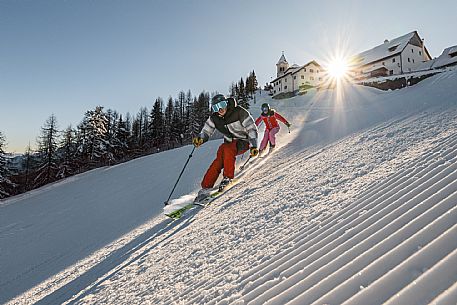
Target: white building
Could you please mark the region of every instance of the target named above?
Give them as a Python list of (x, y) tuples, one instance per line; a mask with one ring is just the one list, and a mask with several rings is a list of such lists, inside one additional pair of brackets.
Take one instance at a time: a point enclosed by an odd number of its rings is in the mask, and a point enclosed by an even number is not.
[(360, 79), (381, 76), (396, 75), (416, 71), (424, 62), (429, 61), (431, 57), (427, 49), (425, 48), (423, 40), (419, 36), (416, 30), (407, 34), (389, 41), (385, 39), (384, 43), (361, 53), (353, 57), (351, 63), (354, 79)]
[(313, 60), (302, 66), (297, 65), (295, 64), (290, 67), (283, 53), (277, 64), (277, 76), (271, 83), (273, 90), (273, 96), (283, 93), (296, 92), (300, 90), (311, 86), (314, 87), (319, 85), (323, 82), (324, 74), (322, 67), (317, 62)]
[(418, 71), (436, 69), (440, 69), (457, 65), (457, 45), (446, 48), (446, 49), (443, 50), (442, 54), (438, 57), (431, 60), (423, 63), (422, 65), (418, 67)]

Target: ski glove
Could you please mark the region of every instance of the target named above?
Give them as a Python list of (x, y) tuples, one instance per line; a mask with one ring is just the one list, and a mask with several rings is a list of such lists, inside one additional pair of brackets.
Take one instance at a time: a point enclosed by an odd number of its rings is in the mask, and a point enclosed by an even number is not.
[(250, 150), (250, 155), (251, 157), (255, 157), (259, 154), (259, 150), (255, 147), (251, 147)]
[(288, 122), (287, 121), (286, 125), (288, 128), (292, 125)]
[(197, 136), (198, 137), (194, 137), (192, 140), (193, 145), (197, 148), (203, 144), (203, 139), (201, 137)]

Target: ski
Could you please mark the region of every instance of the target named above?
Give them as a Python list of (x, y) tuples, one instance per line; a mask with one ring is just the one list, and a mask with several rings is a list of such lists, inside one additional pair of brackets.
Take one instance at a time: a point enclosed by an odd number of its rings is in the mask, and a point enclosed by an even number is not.
[(239, 179), (235, 178), (222, 190), (217, 189), (212, 191), (207, 197), (201, 200), (190, 203), (176, 210), (166, 214), (165, 215), (175, 220), (181, 218), (184, 213), (188, 210), (196, 206), (203, 207), (204, 207), (208, 206), (211, 202), (220, 197), (239, 182)]

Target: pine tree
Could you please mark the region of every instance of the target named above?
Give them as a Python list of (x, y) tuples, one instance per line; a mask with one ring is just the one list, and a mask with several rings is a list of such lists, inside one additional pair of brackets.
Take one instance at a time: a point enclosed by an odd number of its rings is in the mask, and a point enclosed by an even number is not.
[(82, 133), (82, 147), (79, 148), (80, 151), (84, 152), (86, 158), (88, 162), (92, 165), (102, 164), (106, 156), (107, 150), (106, 151), (107, 144), (105, 139), (107, 130), (107, 124), (108, 120), (105, 113), (103, 111), (103, 106), (98, 106), (93, 110), (87, 111), (84, 118), (82, 124), (78, 127)]
[(254, 70), (253, 69), (251, 76), (252, 78), (253, 92), (255, 95), (255, 92), (258, 88), (258, 81)]
[(29, 144), (26, 148), (26, 152), (25, 152), (22, 164), (23, 172), (22, 192), (25, 192), (30, 190), (34, 187), (33, 186), (31, 182), (33, 180), (32, 178), (33, 170), (37, 167), (38, 161), (37, 157), (36, 159), (36, 154), (33, 152), (29, 142)]
[(164, 137), (165, 145), (167, 148), (171, 148), (175, 146), (173, 144), (174, 140), (172, 134), (172, 125), (173, 115), (174, 111), (173, 98), (170, 96), (168, 100), (167, 107), (166, 105), (164, 116)]
[(63, 178), (68, 177), (74, 175), (77, 167), (75, 162), (77, 158), (77, 141), (76, 130), (73, 129), (71, 125), (63, 132), (63, 136), (60, 145), (61, 157), (60, 155), (59, 169), (57, 175), (58, 178)]
[(197, 135), (201, 130), (210, 113), (209, 108), (210, 95), (206, 92), (202, 92), (198, 97), (194, 99), (192, 110), (191, 122), (192, 134)]
[(120, 159), (124, 159), (128, 152), (129, 145), (129, 141), (130, 133), (128, 127), (128, 123), (127, 121), (123, 121), (122, 116), (121, 114), (117, 125), (117, 127), (115, 137), (115, 142), (116, 156)]
[(40, 158), (40, 164), (37, 170), (37, 175), (34, 180), (34, 186), (38, 187), (47, 184), (56, 180), (59, 166), (58, 165), (58, 158), (57, 153), (59, 132), (58, 130), (56, 117), (52, 114), (46, 121), (44, 125), (41, 129), (41, 134), (38, 140), (38, 154)]
[(152, 146), (159, 150), (164, 143), (164, 122), (163, 105), (163, 101), (159, 96), (156, 100), (151, 111), (149, 129), (151, 134)]
[(244, 81), (243, 82), (243, 78), (242, 77), (239, 83), (239, 94), (237, 100), (239, 105), (246, 109), (249, 109), (249, 103), (247, 102), (247, 98)]
[(6, 140), (1, 131), (0, 134), (0, 199), (5, 198), (10, 196), (10, 193), (14, 186), (10, 179), (11, 175), (11, 173), (8, 167), (7, 161), (6, 154), (4, 150)]

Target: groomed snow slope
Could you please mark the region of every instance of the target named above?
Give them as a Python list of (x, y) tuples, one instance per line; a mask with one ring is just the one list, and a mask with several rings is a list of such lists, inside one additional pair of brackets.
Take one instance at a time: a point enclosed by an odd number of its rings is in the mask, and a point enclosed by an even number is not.
[[(291, 135), (284, 127), (278, 138), (281, 147), (267, 158), (259, 161), (244, 180), (207, 208), (193, 210), (174, 223), (163, 216), (158, 216), (12, 300), (7, 304), (326, 304), (457, 304), (457, 86), (457, 72), (450, 71), (430, 78), (413, 87), (391, 92), (386, 92), (360, 87), (348, 87), (341, 100), (334, 91), (319, 92), (278, 102), (259, 97), (258, 104), (267, 100), (294, 123)], [(200, 166), (206, 168), (211, 160), (201, 161)], [(135, 201), (135, 193), (125, 193)]]

